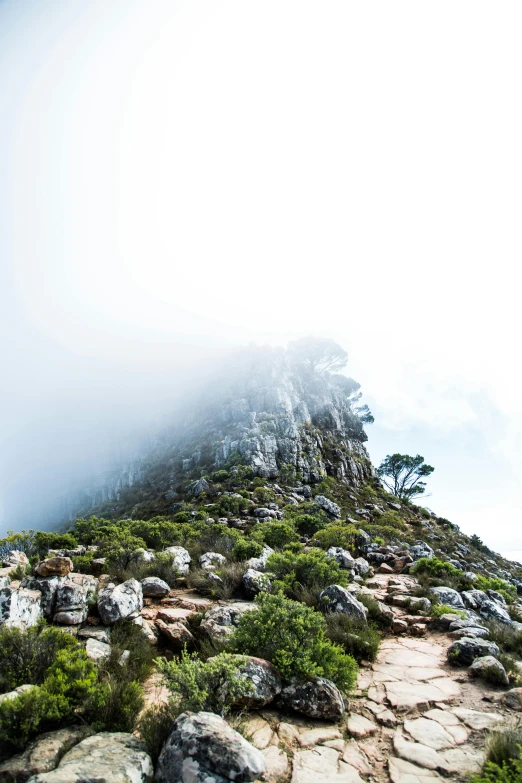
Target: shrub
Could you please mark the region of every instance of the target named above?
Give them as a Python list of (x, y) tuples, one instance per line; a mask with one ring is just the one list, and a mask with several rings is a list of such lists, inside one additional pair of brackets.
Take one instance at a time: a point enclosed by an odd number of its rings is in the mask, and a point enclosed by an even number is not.
[(516, 595), (516, 587), (502, 579), (491, 577), (485, 577), (481, 575), (477, 575), (475, 579), (475, 588), (485, 591), (490, 589), (500, 593), (508, 603), (512, 603)]
[(340, 547), (346, 549), (350, 549), (354, 547), (356, 538), (358, 534), (357, 528), (352, 524), (339, 524), (336, 523), (328, 525), (315, 533), (313, 543), (326, 550), (332, 547)]
[(253, 499), (256, 504), (260, 505), (264, 505), (268, 503), (273, 503), (275, 500), (275, 495), (274, 491), (269, 488), (265, 486), (259, 486), (254, 489), (253, 495)]
[(300, 534), (310, 536), (314, 535), (319, 530), (324, 527), (325, 523), (324, 519), (320, 515), (315, 515), (302, 513), (294, 516), (292, 520)]
[(472, 777), (470, 783), (522, 783), (522, 730), (520, 725), (515, 725), (505, 730), (491, 732), (486, 747), (486, 761), (481, 774)]
[(216, 505), (219, 516), (237, 516), (242, 511), (247, 509), (250, 504), (248, 500), (240, 496), (234, 495), (222, 495)]
[(77, 642), (73, 637), (59, 629), (47, 625), (43, 619), (38, 624), (24, 631), (17, 628), (0, 627), (0, 693), (11, 691), (23, 684), (29, 684), (42, 685), (49, 669), (53, 664), (60, 650), (70, 650), (77, 647)]
[(293, 525), (285, 521), (278, 521), (274, 522), (264, 522), (257, 525), (252, 535), (256, 540), (260, 540), (272, 548), (279, 549), (284, 547), (293, 542), (297, 542), (299, 538)]
[(230, 475), (228, 471), (224, 470), (219, 470), (212, 473), (210, 477), (213, 482), (220, 483), (227, 481)]
[(131, 578), (135, 578), (139, 581), (144, 578), (150, 576), (155, 576), (160, 578), (164, 581), (172, 588), (176, 585), (176, 581), (180, 575), (178, 571), (174, 566), (171, 557), (167, 554), (159, 553), (151, 562), (135, 561), (131, 563), (126, 567), (121, 567), (113, 565), (108, 566), (107, 571), (110, 576), (121, 582), (126, 581)]
[(317, 549), (297, 554), (287, 550), (280, 553), (275, 553), (270, 556), (267, 562), (266, 571), (274, 574), (273, 590), (282, 589), (289, 597), (298, 597), (300, 588), (304, 587), (312, 590), (319, 591), (332, 584), (346, 585), (348, 581), (348, 575), (340, 567), (334, 558), (328, 558), (324, 551)]
[(335, 612), (329, 612), (325, 615), (326, 627), (326, 634), (331, 641), (341, 646), (345, 652), (352, 656), (357, 661), (365, 660), (374, 661), (377, 655), (381, 638), (377, 630), (366, 622), (356, 621), (341, 613)]
[(88, 574), (92, 572), (92, 561), (94, 558), (94, 551), (86, 551), (85, 554), (76, 556), (77, 557), (72, 558), (73, 566), (73, 570), (78, 573)]
[(96, 691), (98, 683), (96, 666), (87, 656), (84, 650), (77, 645), (75, 649), (62, 649), (57, 652), (54, 662), (48, 669), (43, 684), (23, 693), (13, 699), (4, 700), (0, 705), (0, 739), (19, 747), (24, 747), (30, 737), (41, 731), (49, 730), (71, 722), (78, 710), (82, 709)]
[(187, 710), (197, 712), (202, 710), (213, 712), (223, 717), (230, 711), (231, 705), (251, 692), (252, 686), (249, 681), (239, 676), (240, 665), (235, 656), (224, 652), (204, 662), (195, 655), (191, 655), (184, 649), (180, 658), (171, 661), (161, 660), (158, 666), (164, 677), (166, 685), (171, 694), (171, 702), (177, 715)]
[(439, 558), (433, 557), (431, 558), (421, 557), (414, 565), (411, 569), (411, 573), (420, 574), (425, 573), (433, 577), (444, 577), (448, 575), (452, 575), (456, 576), (460, 574), (459, 570), (449, 562), (440, 560)]
[(503, 623), (499, 623), (491, 621), (481, 621), (489, 629), (489, 639), (497, 644), (503, 653), (512, 653), (522, 659), (522, 631), (518, 631)]
[(202, 569), (196, 569), (187, 573), (186, 580), (188, 586), (196, 590), (201, 594), (218, 600), (223, 599), (229, 599), (234, 595), (243, 593), (243, 575), (247, 569), (246, 562), (232, 562), (224, 565), (215, 571), (222, 581), (218, 583), (211, 581), (208, 577), (208, 572)]
[(326, 636), (326, 625), (324, 617), (318, 612), (296, 601), (290, 600), (280, 593), (275, 595), (261, 593), (256, 599), (259, 609), (245, 612), (242, 616), (231, 640), (231, 649), (238, 652), (263, 658), (272, 662), (280, 671), (283, 677), (304, 680), (314, 676), (322, 676), (332, 680), (346, 693), (353, 687), (357, 674), (357, 664), (351, 656), (345, 654), (339, 646), (331, 642)]
[(392, 620), (382, 613), (379, 608), (378, 603), (373, 596), (362, 592), (357, 593), (357, 599), (367, 608), (367, 617), (368, 623), (370, 623), (377, 627), (384, 629), (388, 629), (392, 624)]
[(152, 758), (153, 762), (157, 761), (171, 728), (177, 716), (177, 712), (174, 706), (170, 702), (155, 704), (146, 711), (141, 717), (138, 723), (137, 728), (139, 735), (146, 743), (148, 752)]
[(255, 540), (244, 538), (240, 538), (235, 545), (232, 551), (232, 557), (238, 561), (244, 561), (254, 557), (259, 557), (263, 550), (262, 544)]

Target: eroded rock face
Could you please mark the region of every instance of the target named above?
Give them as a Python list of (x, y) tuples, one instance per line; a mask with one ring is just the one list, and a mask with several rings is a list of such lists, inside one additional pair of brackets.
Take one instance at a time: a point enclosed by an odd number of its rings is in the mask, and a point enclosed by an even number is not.
[(269, 592), (271, 585), (271, 575), (250, 568), (243, 574), (243, 581), (245, 588), (249, 593), (256, 594), (260, 592)]
[(100, 591), (98, 598), (98, 610), (102, 620), (105, 625), (112, 625), (118, 620), (127, 618), (140, 611), (143, 607), (143, 596), (141, 584), (135, 579), (131, 579), (117, 586), (111, 585)]
[(325, 678), (317, 677), (307, 682), (292, 682), (283, 689), (278, 698), (278, 703), (281, 707), (294, 710), (309, 717), (327, 720), (336, 720), (341, 717), (345, 709), (344, 701), (340, 692), (333, 682)]
[(347, 590), (341, 586), (337, 585), (330, 585), (320, 594), (319, 601), (320, 608), (324, 611), (339, 612), (345, 614), (353, 619), (365, 622), (367, 617), (367, 608), (359, 601)]
[(97, 588), (97, 580), (93, 577), (89, 575), (77, 574), (70, 574), (58, 586), (56, 592), (54, 622), (63, 625), (75, 625), (81, 623), (87, 618), (89, 610), (89, 603), (94, 602)]
[(30, 576), (24, 578), (20, 584), (21, 587), (31, 590), (38, 590), (41, 594), (41, 606), (44, 616), (51, 617), (55, 614), (57, 589), (64, 583), (64, 577), (55, 576), (53, 577), (46, 577)]
[(200, 712), (195, 714), (184, 713), (177, 718), (166, 741), (159, 758), (156, 773), (157, 783), (172, 783), (179, 781), (183, 783), (224, 783), (229, 780), (238, 783), (247, 783), (260, 777), (266, 772), (266, 761), (264, 755), (235, 731), (220, 717), (212, 713)]
[(153, 766), (144, 742), (129, 734), (121, 732), (102, 732), (81, 741), (66, 753), (53, 771), (36, 774), (29, 779), (29, 783), (95, 783), (147, 783), (153, 779)]
[(434, 551), (426, 542), (418, 540), (416, 544), (410, 547), (409, 552), (415, 561), (421, 558), (432, 558), (434, 555)]
[(511, 625), (512, 621), (504, 604), (495, 600), (481, 590), (471, 590), (462, 592), (462, 598), (466, 606), (470, 609), (477, 611), (483, 618), (500, 622), (507, 625)]
[(321, 507), (331, 518), (336, 519), (341, 519), (341, 514), (340, 507), (335, 503), (322, 495), (317, 495), (315, 498), (315, 503)]
[(327, 557), (335, 559), (341, 568), (353, 571), (355, 570), (355, 560), (348, 551), (340, 547), (330, 547), (327, 551)]

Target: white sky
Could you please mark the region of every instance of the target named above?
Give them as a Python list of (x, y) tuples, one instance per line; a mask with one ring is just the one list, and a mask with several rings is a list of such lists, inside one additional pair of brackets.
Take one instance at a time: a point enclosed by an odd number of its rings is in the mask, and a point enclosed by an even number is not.
[(521, 5), (516, 2), (376, 2), (216, 0), (3, 0), (0, 4), (0, 307), (5, 376), (1, 393), (4, 432), (12, 438), (80, 388), (98, 411), (109, 396), (100, 367), (132, 367), (132, 384), (160, 371), (173, 355), (188, 362), (238, 342), (283, 342), (310, 333), (333, 337), (350, 351), (350, 373), (362, 383), (376, 418), (368, 443), (375, 462), (393, 451), (419, 452), (436, 467), (426, 504), (501, 551), (522, 550), (521, 502), (522, 424), (519, 385), (522, 140), (521, 75)]

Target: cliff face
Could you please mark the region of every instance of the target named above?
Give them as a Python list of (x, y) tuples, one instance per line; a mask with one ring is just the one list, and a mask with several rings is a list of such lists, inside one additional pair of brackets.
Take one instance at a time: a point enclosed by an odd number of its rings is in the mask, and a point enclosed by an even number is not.
[(354, 487), (360, 486), (372, 476), (372, 468), (364, 443), (368, 438), (349, 398), (358, 385), (344, 376), (313, 371), (292, 362), (288, 354), (281, 350), (255, 349), (236, 354), (219, 377), (215, 378), (202, 393), (201, 398), (190, 406), (183, 422), (164, 435), (149, 452), (113, 474), (101, 477), (100, 482), (78, 498), (79, 512), (83, 513), (115, 501), (120, 512), (130, 513), (136, 502), (155, 499), (153, 506), (156, 513), (164, 513), (177, 497), (180, 484), (231, 464), (242, 464), (252, 468), (255, 474), (264, 477), (277, 478), (282, 468), (292, 467), (304, 482), (314, 484), (329, 475)]

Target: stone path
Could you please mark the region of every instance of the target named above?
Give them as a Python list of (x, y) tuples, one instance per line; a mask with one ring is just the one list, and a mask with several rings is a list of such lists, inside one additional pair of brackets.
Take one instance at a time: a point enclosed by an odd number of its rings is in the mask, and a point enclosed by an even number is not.
[[(416, 582), (409, 576), (377, 574), (364, 590), (392, 605), (396, 620), (396, 630), (416, 635), (393, 635), (383, 639), (376, 661), (361, 668), (356, 693), (344, 718), (336, 725), (281, 713), (268, 708), (242, 718), (237, 728), (266, 756), (268, 771), (265, 783), (363, 783), (368, 779), (376, 783), (429, 783), (438, 780), (464, 781), (469, 774), (481, 770), (485, 731), (500, 724), (506, 719), (492, 703), (497, 691), (476, 680), (470, 680), (464, 670), (449, 666), (446, 661), (446, 652), (451, 640), (445, 634), (429, 631), (429, 617), (409, 614), (411, 607), (401, 600)], [(208, 607), (212, 603), (188, 591), (180, 590), (162, 602), (162, 608), (149, 607), (171, 624), (183, 622), (184, 617)], [(155, 675), (147, 684), (147, 704), (163, 700), (167, 695)]]

